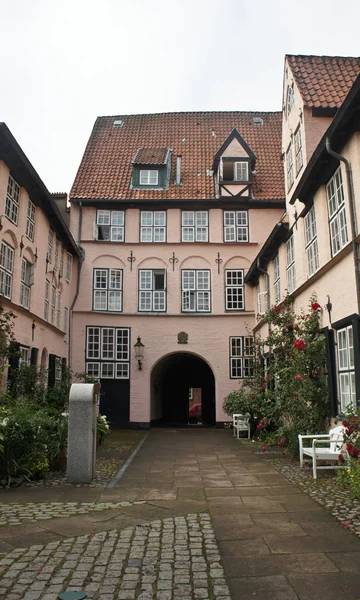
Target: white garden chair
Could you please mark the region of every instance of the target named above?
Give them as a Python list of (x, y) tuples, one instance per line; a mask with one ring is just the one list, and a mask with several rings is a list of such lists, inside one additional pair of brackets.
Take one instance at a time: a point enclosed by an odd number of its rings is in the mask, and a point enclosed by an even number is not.
[(239, 435), (241, 430), (247, 432), (247, 438), (250, 439), (250, 425), (249, 421), (250, 417), (249, 413), (242, 414), (238, 413), (237, 414), (233, 414), (233, 435), (235, 435), (239, 440)]
[[(328, 434), (302, 435), (298, 434), (299, 444), (300, 467), (303, 468), (305, 458), (310, 458), (312, 462), (313, 478), (317, 479), (317, 469), (328, 469), (341, 468), (344, 466), (338, 464), (338, 457), (342, 450), (344, 438), (344, 427), (341, 425), (330, 430)], [(318, 465), (318, 461), (325, 461), (335, 463), (331, 465)], [(310, 447), (304, 447), (303, 440), (312, 440)]]

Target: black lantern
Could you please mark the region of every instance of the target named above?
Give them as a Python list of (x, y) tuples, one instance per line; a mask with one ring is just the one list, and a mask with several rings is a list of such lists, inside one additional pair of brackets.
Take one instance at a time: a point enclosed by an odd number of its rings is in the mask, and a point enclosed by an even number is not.
[(137, 342), (134, 344), (135, 356), (138, 362), (138, 366), (139, 370), (142, 370), (142, 362), (144, 354), (144, 349), (145, 347), (141, 340), (140, 336), (137, 337)]

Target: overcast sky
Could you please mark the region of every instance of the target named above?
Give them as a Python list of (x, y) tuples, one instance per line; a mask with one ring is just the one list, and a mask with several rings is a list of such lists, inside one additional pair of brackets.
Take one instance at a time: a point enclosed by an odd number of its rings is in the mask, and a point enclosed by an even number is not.
[(0, 120), (6, 123), (51, 192), (69, 192), (94, 122), (97, 116), (141, 113), (205, 110), (257, 110), (272, 111), (281, 109), (283, 62), (285, 53), (358, 56), (360, 4), (357, 0), (342, 2), (331, 0), (85, 0), (2, 0), (0, 22), (1, 67)]

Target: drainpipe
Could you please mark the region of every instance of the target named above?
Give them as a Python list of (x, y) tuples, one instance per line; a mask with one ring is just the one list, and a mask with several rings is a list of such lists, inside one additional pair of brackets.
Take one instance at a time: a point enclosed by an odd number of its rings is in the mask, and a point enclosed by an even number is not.
[(358, 234), (355, 202), (355, 198), (351, 165), (348, 159), (344, 156), (339, 154), (330, 148), (330, 139), (326, 137), (326, 149), (328, 153), (336, 159), (343, 162), (345, 165), (349, 200), (350, 216), (351, 225), (352, 245), (354, 261), (356, 286), (357, 298), (358, 314), (360, 314), (360, 263), (359, 244), (355, 241)]
[(72, 358), (72, 349), (71, 345), (72, 333), (73, 309), (79, 294), (81, 269), (85, 256), (84, 249), (80, 245), (81, 240), (82, 220), (82, 201), (79, 204), (79, 214), (78, 233), (78, 237), (77, 244), (79, 248), (80, 254), (77, 275), (76, 292), (69, 311), (69, 317), (68, 340), (68, 367), (71, 368)]

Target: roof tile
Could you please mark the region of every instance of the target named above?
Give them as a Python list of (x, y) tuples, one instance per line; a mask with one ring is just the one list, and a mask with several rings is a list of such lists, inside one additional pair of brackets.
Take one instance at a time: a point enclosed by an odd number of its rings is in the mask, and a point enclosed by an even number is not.
[(354, 57), (311, 56), (300, 55), (286, 55), (287, 59), (304, 102), (305, 106), (317, 108), (321, 107), (326, 108), (339, 108), (343, 102), (351, 87), (360, 71), (360, 58)]
[[(214, 177), (207, 175), (207, 169), (211, 169), (215, 154), (235, 127), (257, 157), (256, 172), (253, 177), (253, 192), (256, 199), (281, 199), (285, 197), (283, 167), (281, 156), (281, 128), (282, 116), (280, 112), (237, 112), (191, 112), (99, 117), (96, 121), (71, 191), (71, 198), (94, 199), (162, 199), (171, 198), (182, 199), (215, 198)], [(138, 190), (130, 189), (132, 161), (140, 148), (142, 153), (141, 158), (148, 152), (165, 153), (171, 147), (173, 158), (169, 190)], [(182, 185), (174, 186), (176, 163), (174, 156), (182, 154)], [(124, 121), (122, 127), (113, 127), (114, 120)], [(263, 124), (253, 123), (253, 117), (262, 117)]]

